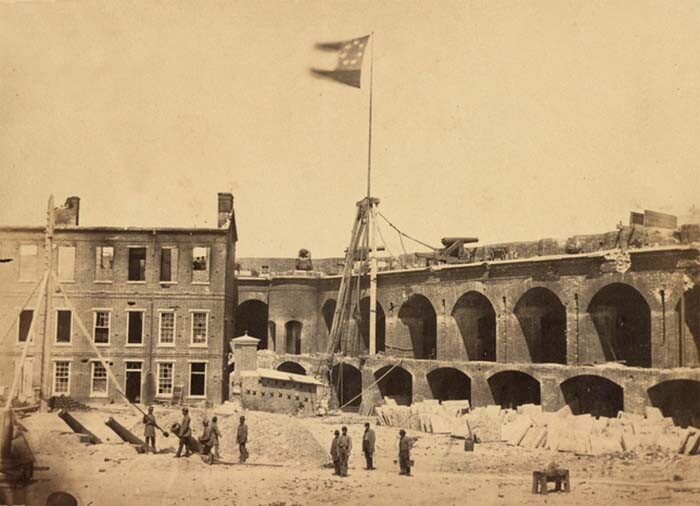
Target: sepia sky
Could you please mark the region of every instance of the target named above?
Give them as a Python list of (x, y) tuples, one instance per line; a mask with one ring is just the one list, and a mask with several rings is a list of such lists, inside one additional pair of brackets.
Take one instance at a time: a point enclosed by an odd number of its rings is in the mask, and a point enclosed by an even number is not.
[[(366, 182), (368, 92), (311, 77), (308, 67), (334, 68), (334, 56), (314, 50), (314, 42), (349, 39), (374, 31), (374, 195), (381, 199), (380, 211), (406, 232), (435, 246), (446, 235), (474, 235), (487, 242), (555, 237), (610, 230), (631, 211), (646, 208), (682, 214), (698, 202), (700, 148), (700, 4), (696, 1), (514, 1), (250, 1), (242, 2), (108, 2), (0, 3), (0, 224), (43, 224), (47, 196), (52, 192), (59, 203), (72, 194), (81, 197), (81, 225), (216, 226), (216, 191), (232, 191), (236, 199), (240, 256), (293, 256), (304, 246), (316, 257), (341, 255), (349, 239), (356, 201), (364, 197)], [(394, 253), (401, 252), (394, 232), (382, 229)], [(407, 242), (408, 250), (423, 249)]]

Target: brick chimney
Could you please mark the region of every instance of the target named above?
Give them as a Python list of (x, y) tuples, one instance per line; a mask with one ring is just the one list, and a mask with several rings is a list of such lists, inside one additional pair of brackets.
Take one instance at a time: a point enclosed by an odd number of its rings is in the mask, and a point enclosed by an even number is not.
[(218, 193), (218, 217), (217, 224), (218, 228), (226, 228), (230, 222), (232, 217), (233, 209), (233, 202), (234, 198), (231, 193)]
[(72, 196), (68, 198), (63, 206), (55, 208), (55, 226), (59, 228), (64, 227), (79, 226), (79, 218), (80, 198), (76, 196)]

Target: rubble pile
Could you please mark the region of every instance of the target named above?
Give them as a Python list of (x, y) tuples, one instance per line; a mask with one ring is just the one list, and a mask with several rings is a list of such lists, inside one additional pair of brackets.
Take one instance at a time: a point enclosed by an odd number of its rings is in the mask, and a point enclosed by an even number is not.
[(474, 437), (481, 442), (501, 442), (530, 449), (545, 449), (587, 455), (599, 455), (629, 452), (644, 454), (651, 451), (671, 454), (700, 455), (700, 428), (691, 427), (683, 428), (675, 426), (672, 419), (664, 417), (659, 409), (647, 406), (645, 415), (620, 412), (617, 418), (594, 417), (589, 414), (573, 415), (568, 406), (557, 412), (543, 412), (541, 406), (530, 404), (519, 406), (517, 410), (503, 409), (498, 406), (481, 407), (468, 411), (468, 401), (425, 401), (409, 406), (398, 406), (386, 399), (386, 404), (376, 408), (378, 422), (382, 425), (394, 426), (434, 433), (445, 433), (459, 438)]
[(382, 425), (400, 427), (433, 433), (458, 434), (465, 435), (466, 424), (462, 418), (469, 410), (469, 400), (447, 401), (427, 400), (407, 406), (399, 406), (392, 398), (385, 398), (385, 405), (375, 407), (378, 421)]

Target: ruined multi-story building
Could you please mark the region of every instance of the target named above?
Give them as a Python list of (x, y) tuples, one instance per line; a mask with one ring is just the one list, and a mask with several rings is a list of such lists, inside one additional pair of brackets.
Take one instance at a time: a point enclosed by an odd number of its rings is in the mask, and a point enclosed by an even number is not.
[(357, 350), (330, 363), (325, 355), (340, 280), (334, 260), (323, 260), (327, 270), (275, 272), (274, 266), (293, 266), (293, 261), (240, 259), (237, 336), (246, 331), (261, 340), (260, 347), (276, 351), (269, 365), (289, 372), (314, 372), (326, 370), (337, 385), (342, 363), (343, 379), (337, 395), (343, 400), (370, 405), (385, 395), (404, 403), (430, 398), (444, 399), (467, 398), (475, 405), (536, 403), (551, 411), (570, 405), (573, 411), (613, 416), (620, 410), (639, 412), (649, 405), (657, 406), (680, 423), (700, 424), (700, 225), (677, 226), (673, 217), (651, 212), (632, 215), (630, 224), (604, 234), (572, 237), (565, 241), (545, 240), (461, 249), (457, 262), (445, 257), (438, 263), (388, 268), (378, 274), (377, 355), (368, 355), (369, 290), (363, 291), (359, 317), (351, 321), (360, 337)]
[[(79, 320), (83, 323), (93, 344), (101, 351), (129, 399), (139, 401), (149, 389), (156, 399), (169, 400), (178, 395), (185, 402), (220, 402), (227, 398), (229, 339), (233, 337), (233, 317), (236, 305), (235, 268), (236, 227), (232, 194), (218, 194), (218, 228), (171, 228), (89, 227), (79, 226), (79, 199), (73, 196), (55, 214), (56, 226), (53, 237), (53, 268), (68, 297), (68, 303), (58, 292), (54, 283), (50, 294), (47, 320), (45, 304), (36, 307), (37, 297), (32, 297), (29, 306), (16, 316), (44, 273), (45, 227), (0, 227), (0, 320), (5, 337), (0, 344), (0, 385), (10, 385), (33, 319), (39, 319), (21, 371), (21, 393), (29, 397), (43, 383), (47, 395), (67, 395), (80, 400), (103, 401), (122, 400), (107, 378), (106, 371), (80, 329)], [(40, 348), (45, 341), (45, 354)]]

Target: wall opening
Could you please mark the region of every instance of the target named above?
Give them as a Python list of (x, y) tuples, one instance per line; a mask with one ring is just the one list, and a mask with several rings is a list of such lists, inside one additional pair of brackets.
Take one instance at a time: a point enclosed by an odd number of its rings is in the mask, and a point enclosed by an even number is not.
[(398, 405), (411, 405), (413, 392), (412, 387), (412, 375), (407, 371), (401, 367), (396, 367), (389, 372), (388, 375), (380, 380), (379, 379), (391, 369), (391, 366), (385, 366), (374, 373), (375, 380), (379, 380), (378, 385), (382, 397), (389, 397), (395, 400)]
[(624, 394), (622, 386), (608, 379), (593, 375), (582, 375), (567, 379), (560, 385), (566, 403), (574, 415), (587, 414), (597, 417), (617, 417), (617, 413), (624, 410)]
[(555, 363), (566, 364), (566, 311), (564, 306), (556, 295), (551, 291), (542, 287), (535, 287), (524, 293), (514, 308), (514, 313), (518, 320), (527, 344), (532, 363)]
[(651, 367), (651, 322), (650, 309), (644, 297), (635, 289), (628, 285), (620, 283), (616, 283), (606, 286), (597, 292), (589, 305), (588, 310), (599, 337), (606, 361), (620, 361), (629, 366), (646, 367)]
[(277, 370), (279, 371), (302, 375), (306, 375), (307, 373), (306, 369), (303, 366), (296, 362), (290, 361), (286, 361), (277, 366)]
[(442, 401), (447, 400), (469, 400), (471, 403), (471, 380), (467, 375), (458, 369), (446, 367), (436, 369), (427, 374), (427, 379), (434, 399)]
[[(680, 299), (676, 307), (676, 312), (679, 329), (679, 335), (683, 335), (683, 339), (681, 351), (683, 357), (681, 365), (688, 365), (692, 366), (700, 364), (700, 286), (695, 286), (691, 289), (686, 291), (683, 296), (685, 303), (685, 317), (681, 316), (682, 310), (682, 303)], [(690, 363), (685, 363), (688, 361), (686, 357), (694, 357)], [(694, 349), (690, 350), (684, 349), (691, 344)]]
[(258, 349), (268, 349), (268, 307), (266, 303), (258, 300), (248, 300), (238, 305), (236, 310), (235, 321), (235, 336), (241, 336), (245, 333), (260, 340), (258, 344)]
[(330, 379), (336, 394), (340, 406), (349, 403), (343, 410), (357, 411), (362, 401), (362, 375), (360, 370), (350, 364), (344, 363), (338, 363), (333, 366)]
[(458, 300), (453, 309), (451, 314), (457, 325), (469, 360), (496, 361), (496, 313), (490, 301), (483, 295), (477, 292), (472, 291), (462, 295)]
[(414, 294), (402, 305), (398, 313), (398, 317), (402, 324), (406, 326), (411, 338), (414, 358), (419, 359), (435, 359), (437, 348), (437, 322), (435, 310), (429, 300), (425, 297), (418, 294)]
[(675, 424), (685, 428), (691, 425), (695, 427), (700, 427), (700, 381), (694, 380), (670, 380), (655, 385), (647, 390), (652, 406), (659, 408), (665, 417), (672, 417)]
[(302, 323), (294, 320), (285, 323), (285, 349), (287, 354), (301, 354), (301, 343)]
[[(368, 354), (369, 348), (369, 330), (370, 308), (370, 298), (366, 297), (360, 300), (360, 318), (358, 322), (358, 328), (363, 346), (363, 352)], [(376, 351), (381, 352), (385, 351), (385, 314), (381, 304), (377, 303), (376, 314)]]
[(523, 404), (534, 404), (538, 405), (541, 403), (540, 384), (536, 379), (529, 375), (518, 371), (503, 371), (493, 375), (487, 380), (493, 397), (496, 404), (504, 408), (514, 408)]
[(335, 311), (336, 309), (336, 300), (330, 299), (323, 304), (322, 309), (322, 314), (325, 325), (328, 333), (330, 334), (331, 329)]

